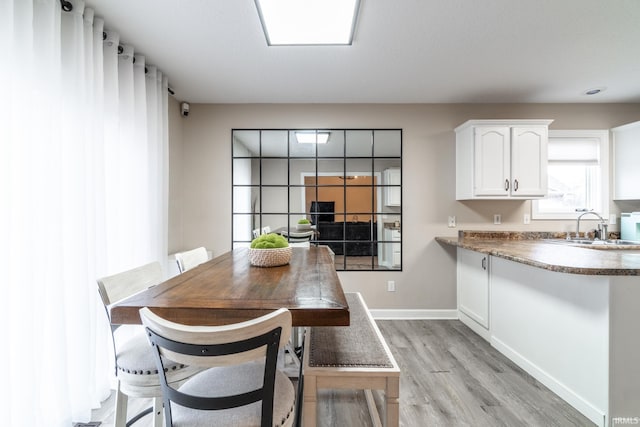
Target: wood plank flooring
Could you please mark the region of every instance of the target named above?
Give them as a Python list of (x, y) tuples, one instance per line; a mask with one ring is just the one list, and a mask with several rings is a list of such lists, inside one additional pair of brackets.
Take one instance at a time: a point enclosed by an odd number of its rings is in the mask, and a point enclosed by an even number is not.
[(493, 348), (458, 320), (377, 321), (402, 370), (400, 397), (401, 425), (409, 426), (593, 426), (589, 420)]
[[(402, 370), (400, 386), (400, 425), (407, 427), (440, 426), (509, 426), (594, 426), (589, 420), (494, 349), (485, 341), (457, 320), (386, 320), (377, 322)], [(325, 390), (318, 397), (318, 427), (364, 427), (371, 426), (363, 391)], [(102, 404), (102, 409), (94, 411), (94, 420), (101, 421), (105, 427), (113, 427), (113, 396)], [(135, 413), (150, 403), (148, 399), (130, 399), (130, 412)], [(136, 427), (151, 426), (150, 416), (136, 423)], [(376, 401), (380, 404), (380, 395), (375, 392)]]

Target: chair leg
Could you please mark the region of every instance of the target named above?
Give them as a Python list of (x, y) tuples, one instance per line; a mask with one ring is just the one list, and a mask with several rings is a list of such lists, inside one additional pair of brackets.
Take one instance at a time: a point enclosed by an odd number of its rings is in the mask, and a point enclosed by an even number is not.
[(292, 361), (296, 368), (299, 368), (301, 363), (299, 357), (296, 352), (294, 346), (290, 340), (285, 346), (285, 350), (289, 353), (291, 357), (291, 361)]
[(128, 396), (121, 391), (120, 384), (120, 380), (117, 383), (116, 393), (115, 406), (114, 427), (125, 427), (127, 423), (127, 410)]
[(163, 427), (163, 401), (162, 397), (155, 397), (153, 403), (153, 427)]
[(300, 357), (298, 361), (299, 368), (298, 377), (298, 381), (296, 395), (296, 404), (294, 426), (297, 427), (302, 427), (302, 415), (304, 395), (303, 396), (304, 386), (304, 374), (303, 369), (304, 351), (304, 347), (305, 335), (303, 334)]

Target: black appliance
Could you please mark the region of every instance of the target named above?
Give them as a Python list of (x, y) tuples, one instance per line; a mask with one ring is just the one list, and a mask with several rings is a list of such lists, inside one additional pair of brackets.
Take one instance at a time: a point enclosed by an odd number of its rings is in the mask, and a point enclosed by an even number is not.
[(316, 225), (320, 222), (335, 222), (335, 201), (311, 201), (311, 223)]

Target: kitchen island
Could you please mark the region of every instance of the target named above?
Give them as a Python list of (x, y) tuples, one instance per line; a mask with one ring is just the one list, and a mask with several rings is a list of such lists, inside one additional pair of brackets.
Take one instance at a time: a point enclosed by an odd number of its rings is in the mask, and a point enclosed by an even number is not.
[(640, 289), (640, 247), (611, 245), (601, 250), (577, 246), (561, 241), (563, 236), (552, 233), (460, 232), (458, 237), (437, 237), (439, 243), (457, 246), (458, 280), (458, 310), (460, 319), (504, 354), (598, 425), (609, 426), (622, 419), (640, 420), (640, 342), (638, 330)]

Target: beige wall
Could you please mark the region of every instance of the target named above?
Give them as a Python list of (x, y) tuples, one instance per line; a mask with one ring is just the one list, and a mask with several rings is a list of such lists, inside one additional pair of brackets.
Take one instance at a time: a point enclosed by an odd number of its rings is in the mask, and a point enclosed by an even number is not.
[[(309, 104), (297, 105), (269, 104), (191, 105), (190, 117), (182, 118), (175, 102), (170, 109), (170, 219), (169, 246), (172, 251), (204, 245), (217, 256), (231, 248), (231, 128), (403, 128), (403, 272), (340, 272), (345, 291), (361, 291), (371, 308), (422, 309), (455, 309), (455, 251), (434, 241), (434, 236), (453, 235), (460, 229), (539, 230), (566, 230), (574, 226), (573, 221), (534, 221), (529, 225), (522, 225), (523, 214), (530, 211), (530, 201), (469, 201), (459, 202), (455, 200), (455, 127), (469, 119), (508, 119), (529, 118), (554, 119), (550, 129), (607, 129), (640, 119), (640, 104), (489, 104), (409, 104), (397, 105)], [(612, 204), (612, 213), (640, 209), (638, 203)], [(449, 214), (457, 216), (458, 228), (446, 228)], [(395, 280), (397, 291), (391, 294), (386, 291), (387, 280)], [(502, 214), (502, 225), (492, 225), (494, 213)]]

